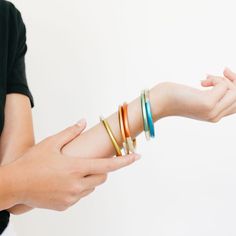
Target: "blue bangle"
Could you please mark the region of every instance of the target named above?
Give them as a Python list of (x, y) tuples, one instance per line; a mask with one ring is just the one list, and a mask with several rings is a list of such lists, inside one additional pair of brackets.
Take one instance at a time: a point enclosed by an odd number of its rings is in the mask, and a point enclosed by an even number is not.
[(142, 91), (141, 96), (141, 106), (143, 119), (143, 123), (145, 134), (147, 140), (150, 140), (150, 135), (149, 126), (148, 124), (147, 115), (145, 101), (145, 91)]
[(145, 105), (147, 117), (149, 127), (150, 135), (153, 139), (155, 136), (155, 129), (152, 116), (151, 106), (149, 96), (149, 91), (147, 90), (145, 90)]

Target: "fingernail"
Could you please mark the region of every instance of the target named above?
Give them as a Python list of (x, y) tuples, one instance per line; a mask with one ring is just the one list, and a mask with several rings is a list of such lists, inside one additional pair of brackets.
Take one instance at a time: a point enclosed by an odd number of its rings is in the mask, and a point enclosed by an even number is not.
[(80, 127), (81, 127), (85, 125), (86, 124), (86, 120), (84, 119), (79, 120), (76, 124), (76, 125)]

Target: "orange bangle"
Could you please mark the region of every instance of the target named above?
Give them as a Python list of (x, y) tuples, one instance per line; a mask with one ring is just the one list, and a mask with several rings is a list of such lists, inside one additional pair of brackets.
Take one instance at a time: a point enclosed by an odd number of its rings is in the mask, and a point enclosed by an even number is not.
[(127, 144), (126, 139), (125, 133), (124, 129), (123, 116), (122, 106), (119, 106), (118, 112), (119, 124), (121, 133), (122, 139), (123, 148), (125, 152), (125, 154), (130, 154)]
[(123, 107), (122, 112), (123, 110), (122, 114), (123, 116), (124, 128), (125, 136), (126, 138), (131, 137), (129, 128), (128, 119), (128, 107), (127, 103), (124, 103), (122, 109)]
[(132, 140), (130, 131), (129, 127), (128, 118), (128, 107), (127, 103), (124, 103), (122, 107), (123, 122), (124, 126), (124, 131), (129, 150), (132, 152), (134, 152), (135, 151), (136, 139)]
[(121, 134), (123, 142), (124, 142), (126, 138), (125, 133), (123, 121), (123, 111), (122, 106), (119, 106), (118, 114), (119, 116), (119, 121)]

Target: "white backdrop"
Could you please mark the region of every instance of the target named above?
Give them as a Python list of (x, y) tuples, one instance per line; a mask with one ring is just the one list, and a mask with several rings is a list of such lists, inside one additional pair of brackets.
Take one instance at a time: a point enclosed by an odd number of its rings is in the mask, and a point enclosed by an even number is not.
[[(139, 95), (140, 90), (166, 80), (198, 87), (201, 80), (205, 78), (206, 73), (221, 73), (226, 65), (236, 70), (236, 16), (235, 12), (236, 4), (235, 0), (199, 0), (195, 1), (183, 0), (88, 0), (52, 1), (14, 0), (15, 4), (22, 12), (28, 31), (28, 42), (27, 71), (29, 83), (35, 99), (34, 119), (37, 141), (62, 129), (83, 117), (87, 119), (89, 127), (96, 123), (100, 114), (108, 115), (116, 109), (119, 103), (130, 100)], [(235, 157), (236, 117), (232, 116), (223, 120), (218, 124), (210, 124), (176, 117), (161, 120), (156, 125), (158, 136), (154, 141), (147, 143), (143, 135), (138, 138), (139, 149), (143, 158), (131, 167), (111, 175), (107, 183), (101, 187), (91, 196), (81, 201), (78, 205), (63, 213), (41, 210), (35, 210), (28, 214), (14, 217), (13, 221), (19, 236), (63, 235), (80, 236), (128, 236), (132, 235), (161, 236), (209, 236), (236, 235), (236, 161)], [(124, 92), (119, 92), (124, 86)]]

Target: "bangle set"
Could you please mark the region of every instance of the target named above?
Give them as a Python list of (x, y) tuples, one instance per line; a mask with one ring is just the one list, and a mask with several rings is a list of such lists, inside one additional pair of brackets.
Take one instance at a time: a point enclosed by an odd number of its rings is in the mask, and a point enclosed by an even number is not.
[[(125, 102), (124, 104), (119, 106), (118, 110), (118, 114), (119, 126), (122, 139), (122, 149), (119, 145), (111, 128), (107, 120), (101, 116), (100, 120), (104, 126), (108, 134), (116, 152), (116, 156), (122, 156), (122, 150), (123, 148), (124, 154), (124, 155), (129, 154), (135, 152), (136, 144), (136, 139), (131, 137), (131, 135), (128, 117), (128, 104)], [(155, 129), (153, 121), (151, 106), (150, 99), (149, 90), (146, 89), (141, 92), (140, 100), (142, 113), (143, 123), (146, 139), (149, 140), (155, 137)]]

